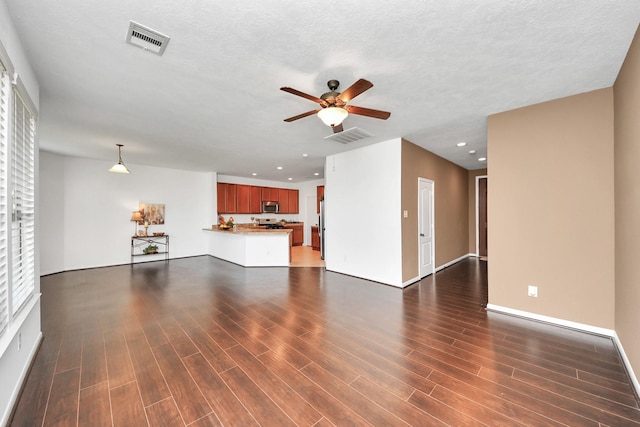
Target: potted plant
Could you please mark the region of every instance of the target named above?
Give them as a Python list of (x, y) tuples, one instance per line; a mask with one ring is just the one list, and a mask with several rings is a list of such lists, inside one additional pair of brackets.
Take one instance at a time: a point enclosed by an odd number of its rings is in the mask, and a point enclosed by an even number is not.
[(143, 253), (146, 254), (153, 254), (157, 253), (158, 249), (158, 246), (156, 245), (150, 245), (143, 249)]

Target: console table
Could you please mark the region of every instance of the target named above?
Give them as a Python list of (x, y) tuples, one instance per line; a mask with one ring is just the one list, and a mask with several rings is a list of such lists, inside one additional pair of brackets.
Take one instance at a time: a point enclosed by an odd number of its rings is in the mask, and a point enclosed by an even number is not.
[[(164, 255), (165, 261), (169, 261), (169, 235), (166, 234), (161, 236), (131, 236), (131, 262), (133, 265), (135, 257), (142, 257), (158, 255)], [(150, 245), (158, 246), (157, 252), (145, 254), (143, 250)]]

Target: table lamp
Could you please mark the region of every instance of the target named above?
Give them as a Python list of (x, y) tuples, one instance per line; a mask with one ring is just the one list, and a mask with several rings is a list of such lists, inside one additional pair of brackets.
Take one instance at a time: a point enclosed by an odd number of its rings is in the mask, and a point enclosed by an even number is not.
[(137, 234), (137, 226), (139, 222), (143, 220), (143, 218), (140, 211), (133, 211), (132, 214), (130, 221), (135, 221), (135, 225), (134, 236), (138, 235)]

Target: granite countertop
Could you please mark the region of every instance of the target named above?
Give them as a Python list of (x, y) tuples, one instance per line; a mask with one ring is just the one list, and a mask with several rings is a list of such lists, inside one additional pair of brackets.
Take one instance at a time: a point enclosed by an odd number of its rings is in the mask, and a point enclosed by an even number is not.
[(290, 229), (267, 229), (263, 227), (238, 227), (235, 231), (231, 229), (221, 229), (216, 226), (211, 227), (213, 228), (205, 228), (202, 230), (208, 231), (224, 233), (233, 234), (242, 234), (246, 235), (253, 234), (287, 234), (293, 231)]

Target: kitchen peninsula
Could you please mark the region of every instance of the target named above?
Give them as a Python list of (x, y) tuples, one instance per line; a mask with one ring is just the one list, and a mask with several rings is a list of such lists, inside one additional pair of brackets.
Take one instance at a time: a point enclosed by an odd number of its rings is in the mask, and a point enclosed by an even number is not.
[(256, 267), (275, 266), (288, 267), (290, 262), (292, 229), (266, 229), (250, 226), (227, 230), (214, 226), (210, 228), (202, 229), (209, 232), (209, 255), (246, 267)]

